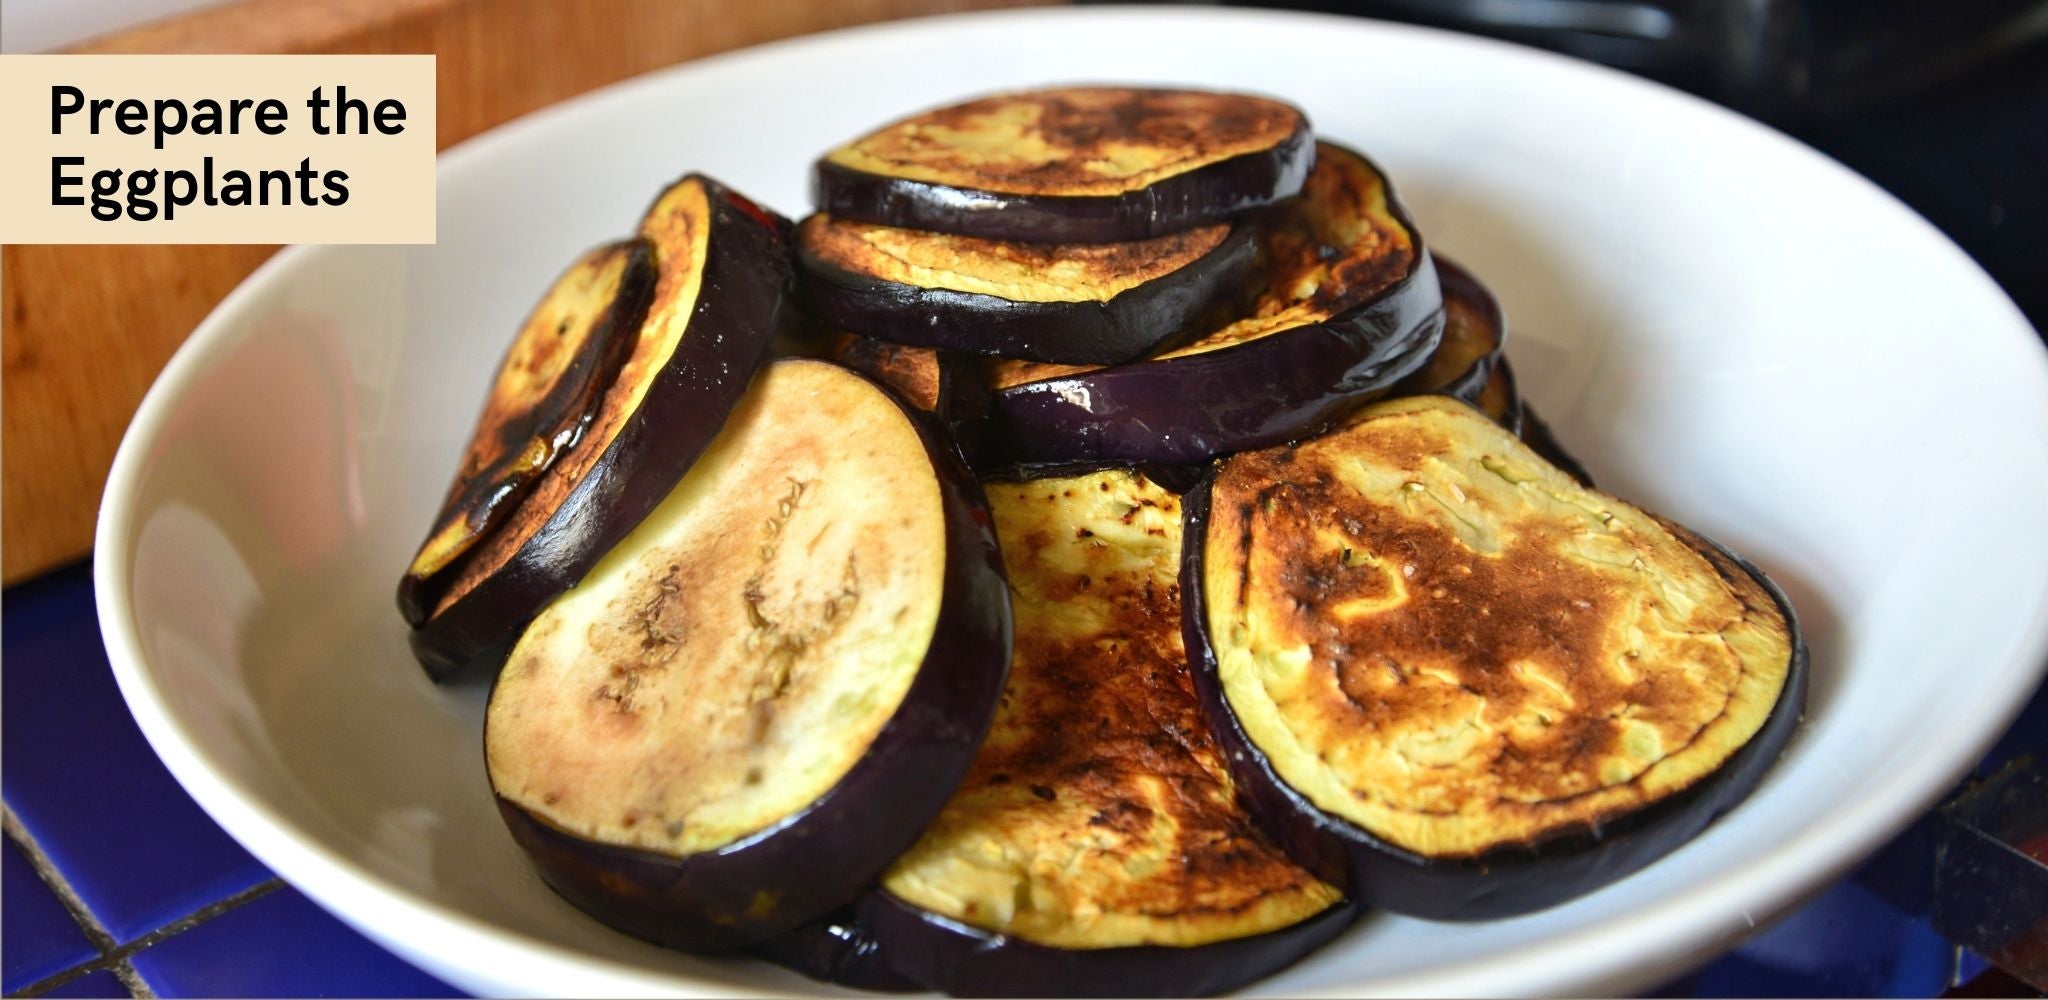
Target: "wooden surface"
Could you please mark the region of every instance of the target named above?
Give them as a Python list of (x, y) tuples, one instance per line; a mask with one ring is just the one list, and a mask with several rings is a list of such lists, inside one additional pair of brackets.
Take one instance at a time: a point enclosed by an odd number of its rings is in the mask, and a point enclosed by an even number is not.
[[(437, 53), (438, 141), (444, 147), (521, 114), (607, 83), (697, 56), (827, 28), (954, 10), (1021, 5), (1023, 0), (245, 0), (102, 38), (74, 50), (105, 53)], [(5, 462), (0, 501), (0, 576), (10, 583), (84, 555), (89, 550), (97, 506), (113, 453), (140, 398), (171, 353), (214, 304), (277, 248), (248, 246), (6, 246), (0, 253), (0, 462)]]

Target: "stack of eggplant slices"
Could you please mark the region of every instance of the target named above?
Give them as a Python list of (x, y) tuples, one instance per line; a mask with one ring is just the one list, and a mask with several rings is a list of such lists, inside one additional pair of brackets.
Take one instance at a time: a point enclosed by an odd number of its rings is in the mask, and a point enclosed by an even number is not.
[(446, 500), (398, 591), (417, 657), (436, 679), (495, 670), (483, 737), (490, 781), (509, 831), (560, 896), (623, 932), (691, 952), (748, 952), (841, 985), (973, 995), (1192, 995), (1226, 991), (1277, 971), (1337, 937), (1369, 908), (1456, 922), (1524, 914), (1580, 896), (1654, 861), (1742, 800), (1780, 753), (1801, 716), (1807, 659), (1791, 607), (1753, 565), (1676, 523), (1600, 492), (1519, 402), (1505, 357), (1503, 311), (1477, 278), (1430, 252), (1378, 166), (1314, 133), (1302, 110), (1268, 97), (1180, 90), (1075, 86), (987, 97), (905, 118), (828, 152), (813, 167), (817, 212), (796, 224), (695, 173), (662, 191), (631, 237), (586, 252), (543, 295), (504, 359)]

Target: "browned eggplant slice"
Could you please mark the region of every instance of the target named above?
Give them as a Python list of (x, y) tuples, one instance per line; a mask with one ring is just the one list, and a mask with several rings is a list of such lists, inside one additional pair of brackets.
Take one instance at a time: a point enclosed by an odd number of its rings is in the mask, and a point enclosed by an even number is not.
[(978, 358), (955, 352), (895, 343), (839, 331), (822, 337), (817, 347), (821, 355), (859, 371), (897, 391), (912, 407), (931, 414), (947, 427), (971, 468), (978, 465), (986, 445), (988, 398), (989, 393)]
[(1523, 403), (1510, 365), (1504, 358), (1497, 364), (1493, 365), (1470, 404), (1512, 434), (1520, 435), (1523, 429)]
[(1438, 254), (1434, 258), (1445, 307), (1445, 321), (1442, 339), (1423, 367), (1406, 378), (1388, 394), (1394, 396), (1434, 393), (1452, 396), (1476, 405), (1494, 369), (1502, 362), (1506, 333), (1505, 316), (1496, 298), (1469, 271)]
[(1198, 688), (1257, 813), (1292, 854), (1369, 905), (1440, 920), (1501, 917), (1547, 907), (1628, 874), (1673, 849), (1744, 798), (1785, 746), (1803, 706), (1806, 655), (1790, 605), (1755, 568), (1678, 527), (1572, 481), (1474, 408), (1442, 396), (1418, 396), (1372, 404), (1329, 433), (1301, 445), (1233, 456), (1191, 497), (1183, 585)]
[(1320, 945), (1349, 923), (1352, 907), (1267, 841), (1238, 803), (1230, 776), (1195, 697), (1181, 643), (1176, 575), (1180, 549), (1179, 498), (1141, 473), (1115, 469), (1063, 477), (988, 484), (989, 501), (1010, 576), (1017, 639), (1007, 687), (988, 738), (952, 800), (860, 905), (861, 923), (892, 965), (915, 981), (959, 995), (1189, 995), (1217, 992), (1268, 974)]
[(923, 992), (926, 988), (897, 972), (888, 960), (886, 952), (858, 919), (856, 909), (850, 905), (792, 930), (751, 946), (748, 953), (820, 982), (871, 991), (896, 993)]
[(498, 658), (542, 605), (570, 587), (662, 498), (718, 430), (781, 327), (796, 317), (785, 296), (790, 272), (781, 222), (738, 194), (708, 178), (690, 174), (663, 192), (641, 223), (641, 236), (652, 246), (656, 273), (651, 301), (628, 354), (577, 441), (561, 453), (496, 527), (449, 570), (450, 579), (412, 635), (413, 650), (431, 675), (442, 679), (469, 662)]
[(1118, 243), (1016, 243), (862, 223), (820, 214), (800, 222), (796, 235), (800, 291), (807, 308), (823, 322), (886, 340), (981, 354), (1060, 362), (1115, 362), (1133, 359), (1221, 314), (1254, 275), (1258, 246), (1251, 227), (1219, 224), (1139, 241)]
[(489, 776), (507, 824), (551, 886), (572, 902), (622, 931), (691, 951), (734, 949), (790, 930), (851, 900), (915, 839), (961, 779), (996, 708), (1010, 651), (1010, 616), (999, 553), (979, 489), (939, 435), (880, 386), (839, 365), (790, 358), (767, 366), (703, 456), (578, 587), (552, 602), (520, 636), (489, 698), (485, 738)]
[(528, 316), (500, 365), (441, 512), (399, 586), (399, 604), (409, 626), (423, 623), (448, 568), (505, 519), (557, 457), (577, 443), (623, 363), (644, 318), (654, 282), (651, 248), (643, 238), (596, 247), (571, 264)]
[(1308, 120), (1300, 110), (1282, 102), (1243, 94), (1124, 87), (1068, 87), (997, 95), (922, 113), (866, 135), (825, 155), (813, 170), (813, 195), (821, 211), (840, 217), (894, 226), (1012, 241), (1106, 243), (1145, 239), (1201, 226), (1292, 196), (1299, 190), (1316, 154)]
[(1444, 306), (1436, 267), (1382, 173), (1361, 155), (1324, 142), (1307, 185), (1267, 236), (1267, 287), (1248, 314), (1189, 343), (1133, 363), (1092, 370), (1008, 361), (991, 364), (991, 432), (1000, 438), (1000, 461), (1025, 463), (1066, 461), (1189, 462), (1300, 438), (1364, 402), (1380, 397), (1426, 362), (1442, 336)]

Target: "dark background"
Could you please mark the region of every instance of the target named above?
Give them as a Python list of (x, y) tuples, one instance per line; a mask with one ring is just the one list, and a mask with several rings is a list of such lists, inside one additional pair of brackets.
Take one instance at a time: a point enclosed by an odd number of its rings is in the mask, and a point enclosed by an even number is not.
[(1351, 14), (1453, 28), (1571, 53), (1662, 81), (1741, 110), (1819, 149), (1891, 191), (1955, 240), (2001, 283), (2038, 331), (2048, 329), (2048, 3), (2041, 0), (1440, 0), (1254, 0), (1241, 4)]

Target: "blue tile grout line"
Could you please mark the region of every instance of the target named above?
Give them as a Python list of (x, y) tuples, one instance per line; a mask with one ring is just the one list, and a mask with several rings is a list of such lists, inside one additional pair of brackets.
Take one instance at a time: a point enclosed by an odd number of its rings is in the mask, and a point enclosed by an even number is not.
[(158, 995), (135, 970), (128, 959), (138, 952), (283, 887), (281, 879), (273, 878), (211, 903), (125, 943), (117, 943), (97, 919), (36, 842), (32, 834), (16, 819), (11, 807), (0, 806), (0, 822), (6, 836), (20, 848), (40, 878), (49, 887), (100, 954), (95, 958), (78, 964), (27, 986), (9, 996), (35, 997), (98, 970), (108, 970), (133, 998), (153, 998)]

